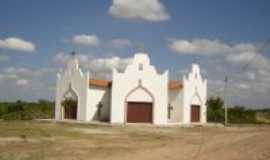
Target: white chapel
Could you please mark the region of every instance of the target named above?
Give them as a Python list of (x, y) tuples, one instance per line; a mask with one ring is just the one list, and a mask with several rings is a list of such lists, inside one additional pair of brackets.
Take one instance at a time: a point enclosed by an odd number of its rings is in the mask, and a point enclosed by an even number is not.
[[(183, 77), (181, 81), (173, 80), (169, 80), (169, 72), (158, 73), (155, 68), (151, 63), (147, 53), (135, 53), (132, 61), (123, 72), (119, 72), (116, 68), (112, 69), (112, 80), (96, 79), (92, 78), (90, 73), (83, 73), (79, 66), (79, 60), (74, 56), (69, 60), (63, 72), (59, 73), (57, 77), (56, 94), (55, 100), (56, 104), (55, 109), (55, 120), (61, 120), (70, 119), (87, 122), (96, 121), (101, 121), (116, 124), (141, 123), (148, 123), (156, 125), (185, 124), (202, 124), (206, 123), (206, 114), (207, 109), (206, 105), (207, 93), (207, 80), (202, 77), (199, 64), (192, 64), (189, 74)], [(74, 103), (64, 103), (67, 99)], [(70, 106), (64, 105), (70, 104)]]

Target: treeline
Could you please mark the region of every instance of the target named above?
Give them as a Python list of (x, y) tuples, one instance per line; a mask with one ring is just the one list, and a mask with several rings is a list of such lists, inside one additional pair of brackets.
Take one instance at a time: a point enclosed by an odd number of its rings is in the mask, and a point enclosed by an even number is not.
[[(236, 106), (228, 108), (228, 123), (269, 123), (270, 125), (270, 109), (249, 109), (244, 106)], [(212, 97), (208, 99), (207, 104), (208, 107), (207, 112), (207, 116), (208, 122), (211, 122), (224, 123), (225, 116), (224, 105), (224, 101), (219, 97)]]
[[(54, 118), (54, 102), (49, 101), (45, 100), (40, 100), (36, 102), (15, 101), (17, 102), (0, 102), (0, 119), (7, 120), (22, 120), (43, 119)], [(248, 109), (243, 106), (235, 106), (231, 108), (228, 108), (228, 123), (266, 123), (270, 124), (270, 109)], [(208, 109), (207, 110), (207, 118), (208, 122), (224, 123), (225, 114), (224, 113), (224, 101), (219, 97), (210, 97), (207, 102)]]
[(9, 102), (0, 102), (0, 119), (9, 120), (30, 120), (38, 118), (42, 119), (53, 118), (54, 116), (54, 102), (52, 102), (45, 100), (40, 100), (37, 102), (27, 102), (23, 101)]

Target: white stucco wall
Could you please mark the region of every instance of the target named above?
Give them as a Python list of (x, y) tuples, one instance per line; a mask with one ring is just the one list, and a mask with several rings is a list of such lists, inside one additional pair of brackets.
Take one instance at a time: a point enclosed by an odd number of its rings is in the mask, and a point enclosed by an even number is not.
[(145, 102), (153, 102), (152, 97), (146, 92), (141, 88), (139, 88), (136, 90), (131, 94), (127, 97), (127, 101), (130, 102), (140, 102), (138, 101)]
[(87, 97), (89, 90), (88, 92), (88, 87), (89, 73), (85, 74), (84, 75), (79, 67), (78, 61), (74, 56), (73, 58), (69, 60), (65, 69), (62, 73), (58, 73), (57, 77), (56, 90), (56, 94), (55, 103), (56, 101), (55, 110), (55, 119), (58, 120), (62, 120), (63, 118), (63, 112), (61, 104), (62, 100), (64, 100), (66, 93), (72, 90), (77, 96), (78, 103), (77, 108), (77, 120), (79, 120), (84, 121), (88, 119), (87, 114), (87, 106), (86, 108), (88, 101)]
[(206, 123), (207, 111), (206, 113), (207, 89), (207, 80), (203, 79), (200, 73), (200, 68), (198, 64), (192, 64), (192, 69), (190, 73), (189, 73), (187, 77), (185, 75), (183, 78), (184, 87), (183, 98), (183, 123), (187, 124), (191, 123), (191, 105), (200, 105), (200, 123)]
[(183, 121), (183, 91), (182, 89), (180, 90), (169, 90), (169, 101), (168, 105), (169, 104), (174, 108), (171, 111), (171, 118), (168, 119), (169, 122), (174, 123), (179, 123)]
[[(104, 87), (100, 87), (90, 86), (89, 91), (88, 97), (89, 101), (88, 108), (89, 108), (87, 114), (88, 115), (90, 120), (102, 120), (102, 121), (111, 119), (110, 118), (110, 88)], [(98, 117), (98, 106), (100, 102), (102, 104), (101, 113), (100, 117)]]
[[(153, 107), (153, 124), (167, 124), (167, 113), (168, 91), (168, 71), (162, 74), (158, 74), (153, 66), (150, 65), (150, 61), (148, 55), (144, 53), (137, 53), (134, 57), (132, 64), (127, 67), (124, 73), (120, 73), (115, 69), (113, 69), (113, 76), (111, 106), (111, 123), (125, 123), (126, 116), (125, 105), (126, 98), (128, 100), (132, 99), (138, 101), (153, 101), (154, 106)], [(138, 96), (139, 93), (144, 95), (146, 94), (149, 95), (149, 93), (140, 93), (141, 91), (134, 91), (130, 98), (126, 96), (133, 90), (138, 87), (146, 89), (147, 91), (151, 93), (154, 99), (149, 100), (149, 96)], [(139, 70), (141, 64), (144, 69)]]

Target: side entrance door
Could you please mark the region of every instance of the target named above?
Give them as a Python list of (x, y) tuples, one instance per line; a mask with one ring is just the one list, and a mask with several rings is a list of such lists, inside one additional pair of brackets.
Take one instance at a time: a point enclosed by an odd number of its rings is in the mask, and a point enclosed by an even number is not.
[(198, 105), (191, 105), (191, 122), (200, 122), (200, 106)]

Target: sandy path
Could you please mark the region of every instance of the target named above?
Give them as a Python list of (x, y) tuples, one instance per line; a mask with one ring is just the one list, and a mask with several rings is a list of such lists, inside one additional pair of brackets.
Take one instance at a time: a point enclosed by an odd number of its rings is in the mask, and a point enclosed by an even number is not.
[[(270, 160), (270, 126), (256, 127), (241, 127), (219, 128), (166, 128), (144, 127), (128, 127), (124, 128), (104, 127), (70, 124), (68, 125), (24, 122), (24, 123), (13, 125), (8, 125), (4, 123), (0, 123), (0, 127), (4, 132), (0, 132), (0, 159), (35, 159), (56, 160), (78, 159), (82, 160), (86, 159), (103, 160), (218, 160)], [(22, 134), (26, 134), (27, 142), (22, 138)]]

